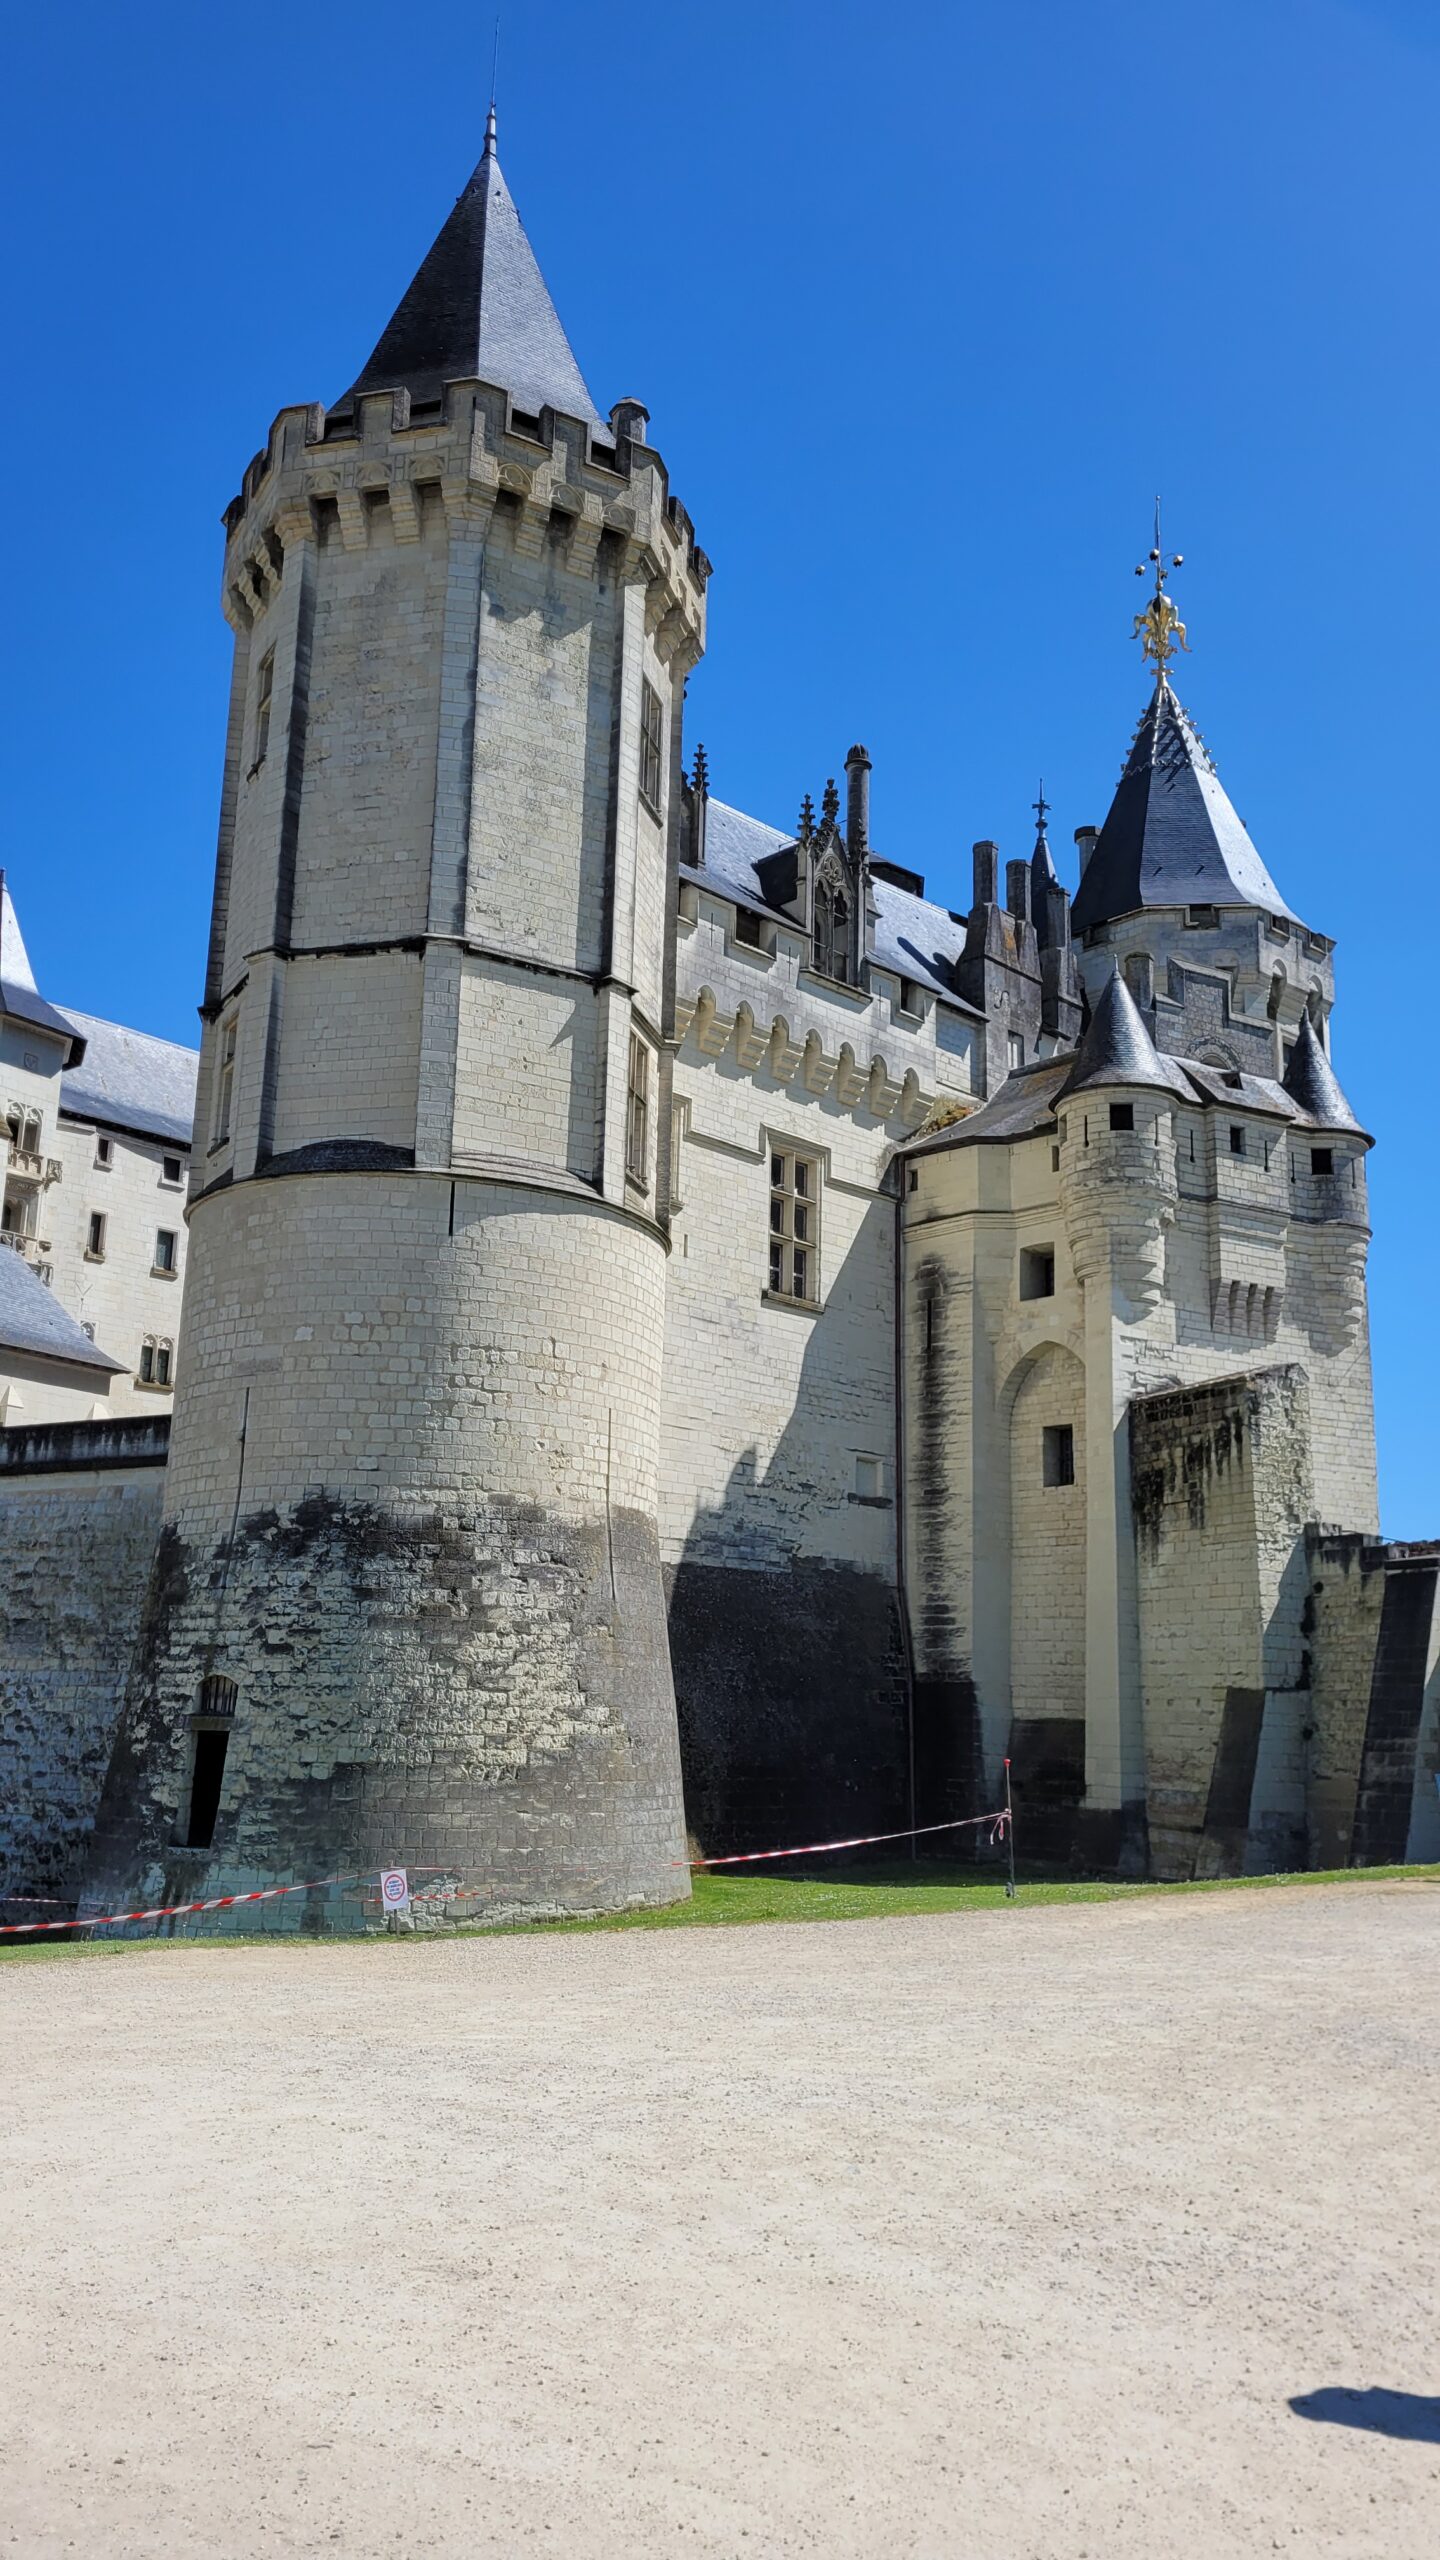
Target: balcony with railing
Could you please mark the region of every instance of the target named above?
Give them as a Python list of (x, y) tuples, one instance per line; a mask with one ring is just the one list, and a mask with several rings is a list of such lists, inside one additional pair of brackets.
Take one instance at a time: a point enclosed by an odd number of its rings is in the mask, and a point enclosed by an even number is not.
[(8, 1146), (6, 1157), (7, 1172), (10, 1177), (25, 1183), (47, 1187), (62, 1178), (62, 1161), (24, 1147), (13, 1140)]

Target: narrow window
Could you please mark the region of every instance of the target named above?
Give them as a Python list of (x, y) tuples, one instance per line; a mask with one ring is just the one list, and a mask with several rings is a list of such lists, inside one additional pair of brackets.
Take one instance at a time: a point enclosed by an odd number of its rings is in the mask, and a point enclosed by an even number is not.
[(817, 1304), (819, 1269), (819, 1168), (817, 1160), (801, 1154), (773, 1151), (771, 1159), (769, 1282), (771, 1293), (804, 1304)]
[(271, 649), (260, 662), (257, 678), (253, 770), (258, 770), (265, 760), (268, 751), (273, 691), (274, 653)]
[(1059, 1173), (1061, 1162), (1061, 1150), (1059, 1144), (1052, 1144), (1051, 1151), (1051, 1168), (1054, 1173)]
[(1055, 1255), (1053, 1247), (1025, 1248), (1020, 1254), (1019, 1293), (1022, 1301), (1052, 1297), (1055, 1292)]
[(918, 1169), (911, 1167), (908, 1173), (908, 1189), (911, 1194), (918, 1190)]
[(812, 960), (816, 972), (840, 983), (849, 983), (849, 906), (842, 890), (832, 882), (819, 883), (815, 891)]
[(168, 1338), (147, 1335), (142, 1342), (138, 1375), (141, 1383), (159, 1388), (168, 1388), (172, 1381), (173, 1342)]
[(201, 1699), (201, 1714), (234, 1716), (238, 1696), (237, 1683), (231, 1678), (222, 1674), (210, 1674), (202, 1682)]
[(1246, 1153), (1246, 1133), (1243, 1125), (1229, 1124), (1229, 1152), (1236, 1157), (1243, 1157)]
[(1072, 1424), (1043, 1426), (1042, 1443), (1043, 1482), (1046, 1487), (1060, 1487), (1073, 1485), (1075, 1481), (1074, 1454), (1074, 1432)]
[(921, 999), (917, 983), (906, 979), (901, 979), (899, 989), (899, 1010), (905, 1014), (915, 1016), (921, 1012)]
[(634, 1032), (630, 1036), (626, 1128), (626, 1171), (631, 1180), (643, 1186), (647, 1184), (650, 1055), (647, 1044)]
[(1007, 1046), (1008, 1070), (1012, 1072), (1024, 1067), (1025, 1056), (1023, 1035), (1013, 1032), (1008, 1035)]
[(1133, 1131), (1135, 1125), (1133, 1104), (1123, 1103), (1109, 1105), (1109, 1126), (1112, 1132), (1124, 1132)]
[(682, 1157), (689, 1117), (689, 1103), (685, 1101), (674, 1101), (671, 1110), (671, 1135), (669, 1189), (670, 1206), (672, 1211), (683, 1206)]
[(92, 1211), (89, 1216), (88, 1226), (87, 1259), (104, 1259), (107, 1220), (104, 1214)]
[(647, 679), (642, 679), (641, 734), (641, 763), (640, 784), (642, 795), (658, 817), (660, 812), (664, 722), (660, 695)]
[(29, 1156), (35, 1157), (39, 1155), (41, 1148), (41, 1121), (38, 1115), (27, 1116), (24, 1125), (21, 1140), (22, 1151)]
[(162, 1158), (162, 1181), (168, 1185), (179, 1185), (183, 1177), (183, 1165), (181, 1157), (168, 1155)]
[(1334, 1168), (1333, 1150), (1329, 1148), (1311, 1148), (1311, 1166), (1312, 1174), (1318, 1176), (1329, 1176), (1333, 1174)]
[(157, 1230), (155, 1246), (154, 1267), (155, 1272), (173, 1273), (177, 1266), (177, 1231), (162, 1229)]
[(233, 1015), (221, 1028), (217, 1080), (217, 1092), (214, 1143), (218, 1146), (227, 1142), (231, 1134), (238, 1026), (238, 1017)]
[(208, 1848), (212, 1843), (219, 1808), (225, 1764), (230, 1738), (228, 1731), (196, 1730), (194, 1738), (195, 1753), (187, 1831), (185, 1845), (194, 1848)]
[(113, 1163), (113, 1142), (110, 1137), (101, 1135), (96, 1138), (95, 1162), (96, 1166), (103, 1169), (109, 1169)]

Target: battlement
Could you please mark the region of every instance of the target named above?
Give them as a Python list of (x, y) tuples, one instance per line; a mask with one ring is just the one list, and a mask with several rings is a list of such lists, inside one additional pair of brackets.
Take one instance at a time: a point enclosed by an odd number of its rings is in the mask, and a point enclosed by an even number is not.
[(234, 629), (249, 631), (262, 619), (281, 587), (287, 553), (308, 539), (359, 552), (382, 538), (400, 545), (420, 540), (426, 508), (440, 506), (451, 526), (463, 523), (471, 534), (506, 534), (518, 551), (538, 558), (547, 545), (558, 546), (572, 575), (605, 572), (647, 586), (647, 622), (663, 658), (693, 664), (703, 652), (705, 595), (711, 568), (687, 511), (671, 492), (663, 460), (636, 432), (647, 419), (637, 402), (620, 402), (612, 413), (612, 443), (581, 420), (549, 408), (531, 416), (498, 387), (473, 380), (449, 384), (443, 400), (415, 412), (406, 392), (366, 393), (338, 413), (310, 403), (281, 411), (223, 518), (227, 535), (222, 601)]

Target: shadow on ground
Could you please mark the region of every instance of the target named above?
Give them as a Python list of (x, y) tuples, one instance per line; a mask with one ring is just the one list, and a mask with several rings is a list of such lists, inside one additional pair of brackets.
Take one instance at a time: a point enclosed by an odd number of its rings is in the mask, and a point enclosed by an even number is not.
[(1329, 2386), (1291, 2399), (1288, 2406), (1302, 2417), (1413, 2441), (1440, 2444), (1440, 2398), (1377, 2387), (1363, 2390)]

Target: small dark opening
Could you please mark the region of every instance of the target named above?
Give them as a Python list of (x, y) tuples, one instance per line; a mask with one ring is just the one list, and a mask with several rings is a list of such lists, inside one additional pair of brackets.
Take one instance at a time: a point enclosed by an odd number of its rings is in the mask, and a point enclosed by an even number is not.
[(1020, 1254), (1019, 1294), (1023, 1301), (1050, 1297), (1055, 1294), (1055, 1255), (1053, 1247), (1025, 1248)]
[(1334, 1169), (1333, 1150), (1329, 1148), (1312, 1148), (1311, 1153), (1311, 1167), (1313, 1175), (1322, 1176), (1332, 1175)]
[(1043, 1427), (1043, 1481), (1046, 1487), (1072, 1486), (1075, 1481), (1074, 1450), (1074, 1433), (1072, 1425), (1051, 1425)]
[(1231, 1154), (1238, 1157), (1246, 1155), (1246, 1134), (1243, 1125), (1229, 1124), (1229, 1149)]
[(761, 917), (739, 908), (736, 914), (735, 937), (737, 942), (752, 947), (761, 947), (763, 928)]
[(1134, 1131), (1134, 1105), (1127, 1102), (1109, 1106), (1109, 1126), (1112, 1131)]
[(910, 1168), (908, 1175), (908, 1189), (913, 1194), (918, 1188), (918, 1169)]
[(207, 1848), (212, 1844), (230, 1738), (229, 1732), (200, 1730), (195, 1733), (195, 1755), (186, 1843), (188, 1847)]

